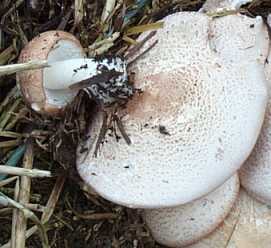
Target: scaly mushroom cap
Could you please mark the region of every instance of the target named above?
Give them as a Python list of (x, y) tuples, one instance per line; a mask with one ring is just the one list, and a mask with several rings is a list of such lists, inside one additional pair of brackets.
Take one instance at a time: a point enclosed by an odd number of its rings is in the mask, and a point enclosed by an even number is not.
[[(230, 240), (235, 227), (238, 221), (238, 218), (240, 214), (240, 209), (238, 206), (238, 200), (237, 200), (234, 205), (227, 217), (224, 220), (215, 230), (208, 235), (197, 242), (184, 248), (213, 248), (228, 247), (229, 240)], [(241, 247), (233, 247), (236, 248), (243, 248)]]
[(259, 200), (268, 204), (271, 204), (271, 141), (271, 80), (271, 52), (267, 60), (265, 71), (267, 80), (269, 85), (269, 98), (267, 108), (263, 125), (261, 132), (253, 151), (247, 160), (242, 167), (240, 171), (240, 176), (241, 182), (243, 186), (248, 192), (251, 195)]
[(271, 247), (271, 238), (270, 234), (271, 230), (271, 212), (270, 207), (261, 203), (247, 195), (247, 193), (242, 189), (235, 205), (233, 209), (220, 227), (214, 232), (205, 238), (199, 241), (199, 242), (185, 248), (217, 248), (221, 247), (234, 248), (266, 248)]
[[(87, 158), (85, 153), (78, 156), (77, 166), (80, 176), (101, 195), (109, 200), (129, 207), (152, 208), (171, 207), (192, 201), (214, 190), (234, 174), (248, 156), (256, 142), (263, 120), (267, 97), (264, 73), (263, 56), (268, 51), (268, 35), (263, 23), (256, 19), (240, 16), (230, 16), (212, 19), (204, 14), (183, 12), (168, 16), (164, 20), (164, 27), (143, 45), (137, 55), (143, 52), (157, 40), (159, 41), (152, 49), (135, 61), (129, 71), (135, 72), (135, 87), (143, 90), (142, 94), (136, 95), (120, 113), (124, 127), (132, 142), (129, 147), (122, 138), (117, 143), (115, 136), (108, 132), (97, 156), (93, 156), (99, 132), (102, 125), (102, 115), (97, 115), (90, 128), (90, 138), (86, 146), (90, 149)], [(224, 19), (231, 23), (238, 21), (238, 25), (228, 29), (224, 27)], [(234, 56), (246, 60), (230, 59), (227, 52), (231, 47), (235, 52)], [(223, 36), (226, 44), (230, 44), (232, 47), (223, 46)], [(141, 41), (148, 33), (141, 36)], [(230, 41), (230, 37), (238, 43)], [(243, 42), (243, 37), (248, 39)]]
[[(65, 60), (73, 58), (83, 58), (85, 54), (80, 43), (72, 34), (61, 31), (48, 31), (41, 34), (28, 43), (26, 47), (21, 52), (18, 62), (21, 63), (37, 60), (48, 60), (49, 63), (52, 62)], [(26, 103), (35, 110), (42, 113), (48, 113), (52, 114), (59, 113), (65, 102), (65, 99), (58, 100), (57, 93), (44, 88), (43, 82), (44, 80), (44, 69), (39, 69), (37, 70), (26, 71), (17, 74), (17, 78), (21, 91)], [(69, 90), (67, 90), (66, 100), (69, 101), (75, 93)]]
[(174, 208), (169, 208), (153, 210), (144, 210), (144, 218), (154, 238), (159, 243), (171, 247), (183, 247), (199, 240), (213, 231), (225, 218), (231, 210), (238, 195), (239, 189), (239, 181), (237, 173), (236, 175), (232, 177), (215, 191), (193, 202), (178, 206)]

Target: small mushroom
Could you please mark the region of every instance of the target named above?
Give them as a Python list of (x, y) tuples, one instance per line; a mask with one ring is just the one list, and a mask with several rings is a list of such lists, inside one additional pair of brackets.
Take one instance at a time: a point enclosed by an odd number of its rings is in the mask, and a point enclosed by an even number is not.
[[(78, 154), (77, 168), (83, 180), (102, 196), (107, 199), (126, 206), (137, 208), (152, 208), (171, 207), (192, 201), (214, 190), (238, 170), (248, 156), (256, 142), (263, 121), (267, 98), (267, 92), (264, 74), (264, 62), (268, 52), (268, 35), (266, 27), (261, 18), (251, 18), (240, 15), (231, 15), (213, 19), (202, 13), (184, 12), (171, 15), (163, 19), (164, 27), (151, 36), (147, 33), (140, 36), (139, 41), (149, 36), (148, 41), (144, 44), (135, 56), (145, 53), (131, 64), (130, 70), (135, 73), (135, 86), (144, 92), (134, 96), (124, 109), (119, 111), (124, 129), (132, 142), (129, 147), (123, 138), (116, 140), (114, 133), (107, 132), (97, 156), (94, 156), (99, 132), (103, 125), (102, 115), (97, 115), (89, 129), (90, 137), (87, 144), (81, 144), (89, 149), (88, 153)], [(117, 137), (122, 137), (121, 132), (116, 128)]]
[(225, 183), (213, 192), (193, 202), (178, 206), (174, 208), (170, 208), (150, 210), (145, 210), (143, 215), (147, 225), (156, 241), (161, 244), (170, 247), (183, 247), (198, 241), (215, 230), (226, 217), (232, 208), (238, 196), (239, 188), (239, 181), (237, 173)]
[(271, 157), (270, 153), (271, 147), (271, 88), (271, 54), (270, 52), (265, 68), (266, 76), (269, 86), (269, 99), (262, 129), (260, 135), (254, 148), (251, 154), (242, 167), (240, 173), (240, 177), (242, 185), (247, 191), (251, 195), (259, 200), (268, 204), (271, 204)]
[(217, 248), (221, 247), (236, 248), (266, 248), (271, 247), (271, 238), (270, 234), (271, 230), (271, 211), (269, 206), (263, 204), (252, 198), (243, 190), (241, 190), (237, 201), (233, 209), (222, 224), (212, 233), (203, 239), (196, 243), (185, 248)]
[[(126, 65), (120, 57), (106, 57), (101, 59), (87, 58), (80, 43), (72, 34), (61, 31), (49, 31), (41, 34), (28, 43), (28, 44), (22, 51), (18, 61), (22, 63), (34, 60), (47, 60), (49, 64), (49, 68), (21, 72), (17, 74), (19, 85), (26, 103), (34, 110), (38, 112), (50, 114), (57, 114), (71, 101), (81, 88), (86, 88), (90, 96), (95, 100), (100, 101), (104, 104), (109, 104), (114, 100), (112, 96), (115, 92), (110, 92), (109, 84), (115, 86), (114, 91), (122, 90), (123, 82), (126, 86), (127, 80)], [(132, 95), (132, 90), (127, 85), (124, 93), (129, 96)], [(84, 83), (82, 87), (79, 83), (84, 80), (90, 80)]]

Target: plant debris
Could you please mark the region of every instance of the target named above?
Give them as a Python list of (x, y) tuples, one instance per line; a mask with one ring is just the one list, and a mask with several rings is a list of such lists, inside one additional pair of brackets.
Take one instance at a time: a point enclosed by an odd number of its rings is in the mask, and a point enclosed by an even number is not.
[[(205, 0), (124, 0), (120, 1), (110, 0), (15, 0), (2, 0), (0, 8), (0, 65), (10, 65), (7, 71), (0, 71), (0, 165), (9, 165), (0, 177), (0, 248), (14, 247), (15, 242), (21, 242), (16, 248), (25, 246), (30, 248), (49, 247), (61, 248), (65, 247), (83, 248), (88, 247), (107, 248), (154, 248), (163, 247), (155, 243), (140, 216), (140, 210), (132, 210), (109, 202), (100, 197), (81, 181), (77, 173), (75, 167), (77, 145), (88, 138), (87, 129), (96, 105), (83, 90), (68, 108), (64, 116), (56, 118), (42, 116), (29, 109), (22, 100), (16, 84), (16, 78), (12, 73), (19, 69), (47, 67), (46, 61), (39, 61), (33, 64), (14, 65), (22, 48), (33, 38), (40, 33), (49, 30), (63, 30), (73, 33), (81, 42), (89, 56), (121, 56), (129, 60), (143, 44), (136, 41), (137, 35), (147, 30), (152, 30), (150, 37), (155, 34), (155, 30), (162, 27), (162, 22), (154, 23), (167, 15), (179, 11), (197, 11), (202, 5)], [(105, 113), (104, 130), (101, 130), (101, 142), (108, 128), (117, 127), (128, 145), (131, 142), (122, 125), (121, 119), (117, 114), (117, 110), (113, 108), (113, 112)], [(255, 0), (242, 10), (245, 14), (267, 16), (271, 11), (271, 2), (267, 0)], [(159, 131), (165, 135), (170, 135), (165, 126), (159, 126)], [(20, 229), (13, 223), (23, 223)], [(7, 178), (7, 173), (17, 175)], [(14, 237), (19, 231), (20, 237)], [(119, 76), (108, 74), (109, 77)], [(98, 152), (99, 142), (95, 151)], [(36, 178), (42, 175), (46, 177)], [(18, 186), (23, 185), (26, 189)]]

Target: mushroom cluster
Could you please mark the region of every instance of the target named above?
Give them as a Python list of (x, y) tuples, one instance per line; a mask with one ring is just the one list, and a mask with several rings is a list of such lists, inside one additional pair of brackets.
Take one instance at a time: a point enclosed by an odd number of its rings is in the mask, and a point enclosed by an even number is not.
[[(138, 41), (143, 43), (134, 55), (129, 58), (132, 62), (128, 72), (134, 74), (134, 86), (129, 85), (125, 62), (119, 57), (106, 57), (102, 59), (87, 58), (78, 40), (70, 34), (59, 31), (46, 32), (30, 42), (20, 55), (20, 62), (27, 62), (35, 58), (48, 60), (50, 67), (43, 69), (18, 73), (17, 77), (24, 97), (31, 108), (41, 113), (58, 114), (71, 101), (81, 88), (85, 89), (91, 97), (103, 105), (111, 104), (117, 99), (127, 99), (133, 97), (118, 113), (122, 120), (122, 125), (131, 140), (131, 145), (122, 137), (121, 130), (106, 131), (102, 144), (97, 152), (97, 143), (100, 138), (100, 131), (104, 124), (103, 112), (99, 111), (93, 117), (89, 130), (89, 138), (79, 146), (77, 156), (77, 168), (81, 177), (93, 190), (106, 199), (124, 206), (143, 209), (143, 217), (156, 241), (169, 247), (211, 248), (224, 247), (252, 247), (258, 238), (264, 241), (264, 248), (271, 247), (271, 240), (267, 232), (271, 230), (270, 211), (264, 203), (270, 204), (271, 200), (271, 171), (269, 151), (271, 144), (271, 102), (269, 98), (271, 83), (271, 62), (268, 28), (261, 17), (253, 18), (237, 13), (241, 5), (251, 0), (207, 0), (200, 12), (179, 12), (163, 18), (164, 26), (153, 35), (147, 32), (139, 36)], [(141, 90), (141, 94), (134, 94), (134, 87)], [(242, 189), (239, 195), (240, 183), (248, 194)], [(251, 196), (263, 202), (257, 202)]]
[[(88, 155), (78, 153), (77, 169), (84, 181), (103, 197), (116, 203), (133, 208), (144, 208), (143, 217), (156, 241), (169, 247), (212, 248), (223, 247), (230, 243), (232, 247), (257, 247), (252, 245), (262, 239), (265, 248), (271, 246), (271, 241), (267, 234), (271, 227), (270, 219), (263, 220), (271, 212), (266, 206), (255, 201), (242, 190), (239, 196), (239, 184), (237, 172), (245, 162), (241, 174), (241, 183), (247, 189), (243, 175), (251, 156), (255, 162), (255, 153), (262, 157), (257, 149), (251, 154), (261, 130), (264, 121), (271, 114), (265, 113), (268, 101), (268, 81), (271, 71), (268, 64), (269, 38), (267, 27), (261, 17), (253, 18), (229, 11), (237, 8), (250, 1), (207, 1), (201, 12), (186, 12), (176, 13), (163, 19), (164, 26), (143, 45), (135, 56), (144, 53), (129, 69), (135, 74), (135, 87), (142, 89), (143, 93), (135, 96), (120, 113), (126, 131), (133, 144), (128, 147), (123, 138), (116, 142), (115, 137), (108, 133), (97, 157), (93, 156), (99, 131), (102, 125), (102, 116), (97, 114), (89, 130), (90, 138), (84, 146), (89, 147)], [(267, 179), (271, 169), (268, 173), (257, 170), (261, 177), (252, 170), (250, 175), (258, 178), (246, 180), (253, 190), (256, 183), (263, 192), (268, 193)], [(149, 33), (144, 33), (138, 38), (139, 42), (145, 40)], [(261, 144), (268, 155), (268, 141)], [(222, 11), (222, 15), (213, 15), (214, 11)], [(264, 198), (257, 193), (258, 200)], [(250, 209), (252, 205), (257, 206), (255, 210)], [(263, 131), (264, 138), (269, 137)], [(259, 227), (255, 222), (262, 222)], [(262, 180), (263, 174), (267, 180)], [(267, 168), (268, 159), (265, 159)], [(256, 170), (255, 165), (250, 166)]]

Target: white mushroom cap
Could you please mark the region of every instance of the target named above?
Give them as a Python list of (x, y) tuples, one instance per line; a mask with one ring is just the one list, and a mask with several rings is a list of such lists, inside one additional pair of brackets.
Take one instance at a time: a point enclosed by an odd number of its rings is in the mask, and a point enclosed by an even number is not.
[[(28, 62), (34, 60), (46, 60), (50, 63), (75, 58), (83, 58), (85, 54), (79, 41), (71, 34), (61, 31), (49, 31), (41, 34), (28, 43), (26, 47), (21, 52), (18, 63)], [(76, 93), (68, 89), (60, 92), (47, 89), (45, 89), (43, 84), (44, 78), (44, 69), (37, 69), (39, 70), (21, 72), (17, 74), (17, 79), (19, 83), (21, 91), (26, 102), (30, 107), (39, 112), (53, 114), (58, 113), (67, 102), (71, 101)]]
[(230, 212), (221, 224), (212, 232), (208, 235), (192, 245), (186, 246), (186, 248), (218, 248), (222, 247), (224, 248), (228, 248), (228, 244), (234, 231), (234, 229), (238, 221), (238, 219), (240, 215), (240, 207), (239, 209), (238, 204), (239, 196), (238, 198)]
[(271, 230), (271, 212), (270, 207), (261, 203), (247, 195), (245, 191), (241, 189), (240, 195), (233, 209), (220, 227), (214, 232), (198, 242), (185, 248), (218, 248), (222, 247), (233, 248), (266, 248), (271, 247), (271, 238), (270, 234)]
[[(226, 48), (221, 45), (223, 38), (213, 37), (212, 33), (228, 38), (231, 31), (238, 39), (238, 32), (223, 28), (221, 32), (213, 30), (212, 25), (212, 19), (203, 14), (183, 12), (168, 16), (164, 20), (164, 28), (158, 30), (156, 34), (140, 49), (139, 53), (145, 50), (157, 39), (158, 43), (147, 53), (134, 62), (131, 71), (135, 71), (135, 87), (142, 89), (143, 93), (136, 96), (128, 104), (126, 109), (120, 111), (124, 127), (132, 142), (129, 147), (122, 138), (118, 141), (108, 133), (97, 157), (93, 156), (99, 131), (102, 125), (102, 116), (98, 115), (91, 125), (89, 142), (86, 147), (90, 148), (89, 154), (84, 161), (85, 154), (78, 158), (77, 165), (80, 176), (101, 195), (109, 200), (129, 207), (150, 208), (170, 207), (189, 202), (210, 192), (220, 185), (238, 170), (251, 151), (257, 139), (263, 119), (267, 96), (265, 78), (263, 74), (263, 65), (260, 54), (267, 52), (261, 42), (250, 43), (251, 47), (242, 47), (240, 43), (231, 43), (238, 57), (245, 57), (245, 49), (249, 58), (243, 66), (243, 61), (230, 61), (223, 52)], [(241, 32), (247, 32), (250, 27), (247, 23), (258, 23), (258, 19), (238, 17), (241, 21), (242, 27), (235, 27)], [(264, 34), (258, 39), (265, 39), (267, 32), (261, 25), (256, 25), (254, 32), (258, 34), (259, 27)], [(215, 46), (219, 47), (219, 51), (213, 50)], [(251, 54), (258, 54), (253, 60)], [(146, 34), (139, 39), (145, 38)]]
[(269, 99), (262, 129), (259, 137), (253, 151), (247, 160), (242, 167), (240, 172), (240, 176), (241, 182), (244, 188), (252, 195), (259, 200), (266, 203), (271, 204), (271, 141), (271, 80), (271, 53), (270, 53), (267, 61), (265, 72), (266, 70), (266, 75), (269, 86)]
[(151, 210), (144, 210), (144, 218), (154, 238), (159, 243), (171, 247), (182, 247), (194, 243), (207, 235), (217, 228), (219, 224), (223, 221), (233, 207), (234, 203), (238, 196), (239, 188), (239, 181), (237, 173), (236, 175), (232, 177), (215, 191), (193, 202), (178, 206), (174, 208), (170, 208)]
[[(221, 18), (215, 18), (211, 23), (211, 30), (210, 34), (211, 39), (210, 44), (213, 51), (219, 54), (220, 57), (228, 64), (234, 64), (234, 66), (243, 70), (247, 67), (247, 69), (246, 73), (250, 73), (250, 77), (259, 77), (259, 74), (264, 75), (264, 66), (269, 50), (269, 37), (266, 26), (263, 21), (262, 17), (258, 16), (255, 18), (251, 18), (240, 14), (235, 15), (228, 15)], [(253, 70), (256, 65), (258, 71)]]
[(217, 12), (222, 11), (237, 10), (243, 5), (244, 5), (253, 1), (254, 0), (206, 0), (206, 1), (203, 6), (202, 11), (207, 12)]

